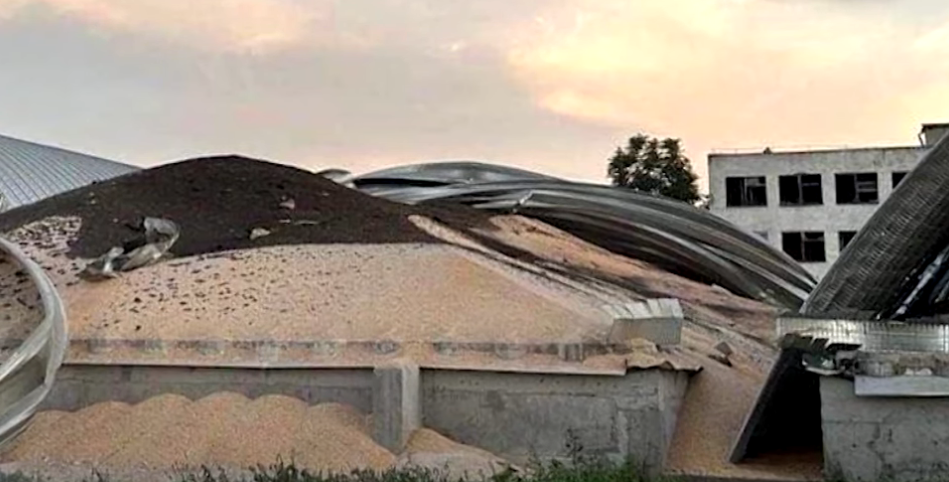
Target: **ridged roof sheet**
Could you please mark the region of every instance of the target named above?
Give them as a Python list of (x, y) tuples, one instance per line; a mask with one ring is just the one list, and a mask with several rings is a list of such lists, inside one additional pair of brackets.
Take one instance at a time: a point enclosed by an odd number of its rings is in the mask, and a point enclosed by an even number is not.
[(94, 181), (105, 180), (138, 170), (136, 167), (55, 147), (43, 145), (0, 135), (0, 194), (4, 200), (0, 202), (0, 211), (36, 201), (67, 191), (90, 184)]

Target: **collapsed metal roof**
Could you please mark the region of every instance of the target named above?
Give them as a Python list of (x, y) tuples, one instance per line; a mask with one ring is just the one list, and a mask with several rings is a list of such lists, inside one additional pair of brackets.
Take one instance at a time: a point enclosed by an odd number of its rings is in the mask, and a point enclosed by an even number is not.
[(402, 166), (357, 176), (343, 176), (334, 171), (333, 178), (367, 193), (395, 201), (412, 204), (443, 202), (461, 203), (478, 209), (515, 213), (541, 220), (608, 250), (655, 264), (666, 270), (695, 280), (718, 285), (740, 295), (793, 309), (799, 307), (816, 282), (798, 263), (753, 235), (702, 209), (677, 201), (610, 186), (568, 181), (524, 170), (476, 162), (444, 162)]
[[(945, 352), (947, 344), (945, 328), (949, 305), (949, 160), (949, 136), (944, 136), (924, 155), (919, 163), (875, 212), (802, 305), (799, 316), (805, 318), (787, 323), (801, 327), (796, 331), (779, 327), (782, 349), (734, 446), (731, 458), (735, 463), (801, 427), (801, 423), (781, 427), (780, 421), (801, 411), (780, 394), (790, 394), (792, 400), (817, 399), (815, 416), (819, 428), (820, 415), (817, 373), (806, 372), (804, 357), (816, 351), (828, 353), (838, 347), (887, 352)], [(916, 326), (920, 329), (902, 329), (891, 320)]]
[(915, 169), (911, 171), (868, 221), (815, 289), (801, 310), (808, 314), (832, 313), (854, 319), (902, 319), (934, 316), (948, 312), (949, 282), (949, 212), (949, 136), (945, 136), (925, 154)]

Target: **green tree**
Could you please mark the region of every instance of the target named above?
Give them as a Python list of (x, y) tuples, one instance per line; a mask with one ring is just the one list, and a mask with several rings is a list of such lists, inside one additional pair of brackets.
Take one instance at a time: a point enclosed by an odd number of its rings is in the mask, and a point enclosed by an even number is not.
[(689, 159), (683, 154), (679, 139), (666, 138), (662, 140), (638, 133), (630, 139), (625, 147), (619, 147), (609, 161), (607, 173), (613, 185), (650, 193), (695, 204), (702, 200), (697, 185), (697, 175), (693, 172)]

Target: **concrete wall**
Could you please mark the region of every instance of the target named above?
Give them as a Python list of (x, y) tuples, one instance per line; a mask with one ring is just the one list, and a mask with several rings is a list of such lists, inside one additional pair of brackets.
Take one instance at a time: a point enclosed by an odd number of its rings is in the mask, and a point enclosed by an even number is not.
[[(843, 231), (858, 231), (878, 207), (892, 192), (891, 173), (912, 170), (925, 150), (918, 147), (899, 147), (797, 152), (786, 152), (746, 154), (713, 154), (709, 156), (709, 189), (712, 197), (710, 208), (713, 213), (730, 221), (750, 232), (765, 232), (769, 243), (781, 250), (781, 233), (793, 231), (824, 231), (827, 263), (804, 263), (805, 268), (818, 277), (822, 276), (839, 254), (838, 232)], [(836, 189), (834, 173), (878, 172), (879, 203), (872, 205), (836, 205)], [(782, 207), (779, 202), (779, 176), (800, 173), (822, 175), (823, 205), (816, 206)], [(726, 207), (726, 177), (766, 176), (768, 205), (760, 207)]]
[(333, 401), (348, 404), (368, 413), (374, 411), (374, 437), (396, 453), (421, 416), (422, 424), (458, 441), (480, 447), (523, 464), (535, 456), (545, 459), (569, 457), (573, 438), (589, 453), (603, 454), (619, 461), (631, 456), (654, 472), (662, 467), (688, 384), (688, 373), (655, 369), (631, 371), (624, 376), (598, 375), (559, 375), (450, 370), (407, 370), (397, 366), (360, 369), (256, 369), (81, 365), (64, 365), (44, 408), (70, 411), (108, 400), (136, 403), (164, 393), (173, 393), (196, 399), (221, 391), (232, 391), (253, 398), (269, 394), (282, 394), (296, 397), (313, 404)]
[(910, 398), (856, 397), (853, 382), (837, 378), (823, 377), (821, 381), (822, 422), (825, 458), (825, 471), (830, 478), (840, 477), (848, 481), (871, 481), (890, 480), (895, 482), (910, 481), (944, 480), (949, 472), (949, 398)]
[(687, 384), (687, 374), (668, 371), (648, 370), (632, 372), (623, 377), (552, 376), (545, 375), (448, 372), (433, 372), (423, 376), (423, 424), (461, 442), (479, 446), (514, 461), (527, 462), (535, 455), (544, 458), (568, 456), (574, 443), (585, 453), (603, 455), (618, 461), (631, 457), (653, 469), (661, 467), (664, 462)]
[(222, 391), (231, 391), (252, 398), (274, 394), (292, 396), (312, 404), (331, 402), (345, 403), (367, 413), (372, 411), (373, 369), (337, 369), (315, 370), (291, 369), (273, 370), (144, 366), (65, 365), (58, 372), (53, 389), (44, 403), (43, 409), (73, 411), (102, 401), (117, 401), (134, 404), (162, 394), (178, 394), (194, 400)]

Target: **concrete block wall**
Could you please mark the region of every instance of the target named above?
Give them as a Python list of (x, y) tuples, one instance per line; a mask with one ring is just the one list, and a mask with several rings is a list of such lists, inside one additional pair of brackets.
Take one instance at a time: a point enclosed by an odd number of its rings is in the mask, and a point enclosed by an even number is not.
[(631, 372), (623, 377), (596, 377), (564, 375), (501, 374), (497, 373), (436, 371), (423, 376), (423, 424), (461, 442), (476, 445), (516, 462), (527, 462), (536, 457), (547, 459), (568, 457), (575, 442), (584, 453), (604, 455), (618, 462), (631, 457), (653, 471), (663, 466), (689, 376), (680, 372), (647, 370)]
[(872, 481), (915, 482), (945, 480), (949, 470), (949, 398), (941, 397), (926, 398), (912, 397), (859, 397), (855, 395), (853, 381), (823, 376), (820, 382), (825, 473), (830, 477), (839, 477), (849, 482)]
[(312, 404), (331, 402), (345, 403), (372, 415), (375, 441), (398, 454), (411, 432), (420, 426), (427, 426), (455, 440), (488, 450), (520, 464), (534, 459), (568, 459), (575, 441), (585, 453), (601, 454), (620, 462), (630, 457), (654, 473), (663, 466), (688, 382), (688, 372), (654, 369), (630, 371), (626, 375), (578, 374), (561, 375), (432, 369), (422, 369), (407, 363), (393, 363), (370, 369), (275, 369), (78, 365), (64, 365), (44, 408), (71, 411), (104, 401), (140, 402), (164, 393), (176, 393), (194, 400), (223, 390), (240, 393), (252, 398), (270, 394), (291, 395)]
[(369, 369), (289, 369), (277, 370), (143, 366), (64, 365), (57, 374), (57, 378), (52, 390), (44, 403), (43, 409), (73, 411), (103, 401), (117, 401), (134, 404), (165, 393), (177, 394), (195, 400), (221, 391), (231, 391), (252, 398), (276, 394), (291, 396), (312, 404), (335, 402), (347, 404), (367, 413), (373, 410), (373, 371)]

